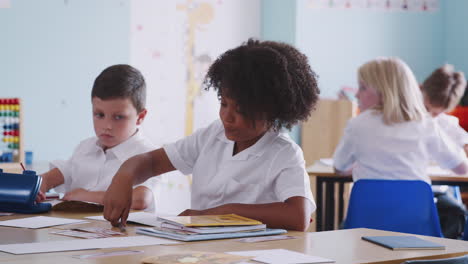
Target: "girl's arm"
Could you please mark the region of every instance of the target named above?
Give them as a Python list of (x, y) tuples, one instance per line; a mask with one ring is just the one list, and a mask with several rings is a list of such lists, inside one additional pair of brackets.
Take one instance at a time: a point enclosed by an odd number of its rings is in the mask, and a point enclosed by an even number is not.
[(113, 178), (112, 182), (105, 194), (103, 199), (104, 209), (104, 218), (111, 222), (113, 226), (118, 226), (120, 222), (125, 226), (132, 201), (132, 186), (143, 182), (153, 176), (175, 170), (164, 149), (160, 148), (160, 149), (134, 156), (123, 163)]
[(468, 164), (466, 160), (464, 161), (454, 168), (451, 170), (457, 174), (461, 175), (465, 175), (468, 174)]
[(312, 203), (306, 198), (299, 196), (296, 196), (289, 198), (284, 202), (280, 202), (264, 204), (239, 204), (237, 203), (227, 204), (213, 208), (204, 210), (193, 210), (189, 209), (184, 211), (179, 215), (204, 215), (235, 214), (254, 219), (260, 221), (265, 224), (270, 228), (280, 228), (290, 230), (305, 231), (309, 227), (312, 211)]
[(346, 176), (351, 176), (352, 174), (352, 168), (348, 170), (338, 170), (335, 166), (334, 168), (334, 172), (339, 175)]

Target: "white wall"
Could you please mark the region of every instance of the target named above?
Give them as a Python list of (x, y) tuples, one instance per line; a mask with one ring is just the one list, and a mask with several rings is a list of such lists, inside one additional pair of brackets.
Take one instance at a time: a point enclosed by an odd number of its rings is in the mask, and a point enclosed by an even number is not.
[[(206, 126), (218, 117), (219, 102), (214, 92), (200, 91), (202, 79), (209, 65), (224, 51), (237, 46), (251, 37), (260, 38), (260, 2), (251, 0), (233, 1), (188, 1), (140, 0), (131, 2), (130, 43), (130, 63), (142, 71), (146, 79), (148, 87), (147, 105), (149, 112), (143, 126), (145, 132), (157, 145), (163, 145), (177, 140), (199, 128)], [(163, 177), (164, 185), (157, 187), (157, 209), (159, 213), (176, 214), (189, 207), (189, 186), (190, 178), (175, 172)], [(193, 106), (188, 109), (186, 102), (189, 91), (194, 93)], [(187, 131), (188, 120), (193, 120), (193, 127)], [(194, 111), (187, 117), (187, 110)]]

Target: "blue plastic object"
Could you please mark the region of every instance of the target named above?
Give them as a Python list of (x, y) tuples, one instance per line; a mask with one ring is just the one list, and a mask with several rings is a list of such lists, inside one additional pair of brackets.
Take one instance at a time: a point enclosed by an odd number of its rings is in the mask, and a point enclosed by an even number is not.
[(51, 208), (51, 203), (37, 203), (35, 202), (42, 180), (41, 176), (36, 175), (35, 171), (24, 170), (23, 174), (5, 173), (0, 168), (0, 211), (3, 212), (26, 213), (41, 213), (49, 211)]
[(443, 237), (440, 226), (438, 214), (434, 203), (432, 190), (430, 185), (423, 181), (403, 180), (376, 180), (364, 179), (355, 182), (352, 190), (346, 219), (344, 223), (344, 228), (368, 228), (407, 233), (440, 237)]

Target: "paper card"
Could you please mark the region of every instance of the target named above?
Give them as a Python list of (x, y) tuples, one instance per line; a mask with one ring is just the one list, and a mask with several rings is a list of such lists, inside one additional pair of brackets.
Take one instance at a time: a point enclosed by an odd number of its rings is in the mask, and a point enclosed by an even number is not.
[(79, 231), (69, 230), (62, 230), (60, 231), (55, 231), (49, 232), (52, 234), (61, 235), (65, 236), (83, 238), (88, 239), (103, 238), (108, 237), (101, 234), (97, 234), (93, 233)]
[(114, 231), (108, 228), (92, 227), (82, 227), (80, 228), (75, 228), (71, 230), (76, 231), (80, 231), (85, 232), (98, 234), (103, 236), (103, 237), (122, 236), (126, 235), (125, 233)]
[(248, 251), (226, 252), (227, 253), (236, 255), (247, 256), (253, 256), (253, 260), (265, 263), (274, 264), (287, 264), (310, 263), (331, 263), (336, 262), (333, 260), (315, 256), (308, 255), (297, 252), (292, 251), (283, 249), (273, 249), (271, 250), (264, 250)]
[(18, 227), (35, 229), (53, 226), (71, 224), (76, 224), (89, 223), (86, 221), (73, 219), (53, 217), (43, 216), (37, 216), (35, 217), (30, 217), (19, 219), (8, 220), (4, 221), (0, 221), (0, 226)]
[(131, 255), (144, 253), (144, 251), (140, 250), (122, 250), (122, 251), (102, 252), (93, 254), (83, 255), (75, 255), (71, 256), (74, 258), (83, 259), (93, 259), (107, 257), (116, 256)]
[(290, 239), (294, 239), (297, 237), (285, 235), (274, 235), (272, 236), (254, 237), (245, 238), (237, 240), (238, 242), (249, 243), (263, 242), (267, 241), (282, 240)]

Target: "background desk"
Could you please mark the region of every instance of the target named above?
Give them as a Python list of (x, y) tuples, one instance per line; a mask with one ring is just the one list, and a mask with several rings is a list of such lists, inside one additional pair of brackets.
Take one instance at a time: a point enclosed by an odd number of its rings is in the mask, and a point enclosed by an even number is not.
[[(299, 232), (291, 232), (287, 234), (297, 237), (296, 239), (254, 243), (244, 243), (238, 242), (233, 239), (183, 243), (174, 245), (163, 245), (139, 247), (62, 252), (24, 255), (16, 255), (0, 252), (0, 263), (36, 263), (40, 264), (61, 263), (73, 264), (78, 263), (99, 263), (103, 264), (140, 263), (141, 259), (148, 256), (170, 254), (193, 251), (208, 251), (217, 252), (274, 249), (281, 248), (332, 259), (338, 264), (369, 263), (393, 264), (402, 262), (409, 259), (422, 258), (446, 258), (468, 254), (468, 242), (457, 240), (418, 236), (431, 241), (445, 245), (446, 250), (427, 250), (393, 251), (362, 240), (361, 236), (390, 235), (402, 235), (399, 233), (360, 228), (354, 229), (309, 233)], [(49, 234), (52, 228), (45, 228), (36, 230), (4, 227), (0, 227), (1, 244), (37, 242), (43, 241), (76, 239), (63, 236)], [(73, 255), (91, 254), (101, 252), (128, 250), (144, 250), (142, 254), (91, 259), (81, 259), (72, 258)], [(79, 219), (92, 214), (59, 213), (51, 213), (46, 215)], [(110, 223), (90, 220), (89, 224), (82, 224), (78, 226), (89, 226), (110, 227)], [(0, 217), (1, 220), (24, 217), (24, 215), (16, 215), (14, 216)], [(129, 226), (126, 231), (131, 235), (135, 235), (134, 226)], [(61, 228), (70, 228), (71, 225), (58, 227)], [(85, 239), (81, 240), (86, 243)]]
[[(336, 174), (331, 166), (327, 166), (318, 162), (313, 165), (308, 167), (307, 171), (310, 177), (316, 177), (316, 190), (314, 190), (317, 205), (316, 214), (316, 231), (329, 230), (333, 230), (338, 227), (335, 227), (335, 184), (338, 184), (338, 224), (342, 222), (344, 218), (344, 184), (352, 182), (352, 176), (343, 176)], [(429, 173), (433, 185), (445, 185), (468, 186), (468, 176), (461, 176), (449, 174), (447, 172), (436, 167), (430, 168)]]

